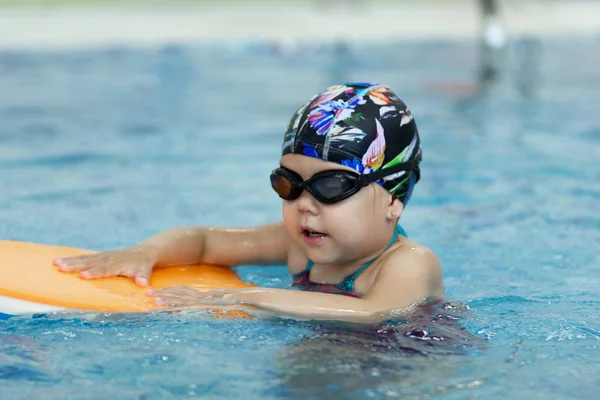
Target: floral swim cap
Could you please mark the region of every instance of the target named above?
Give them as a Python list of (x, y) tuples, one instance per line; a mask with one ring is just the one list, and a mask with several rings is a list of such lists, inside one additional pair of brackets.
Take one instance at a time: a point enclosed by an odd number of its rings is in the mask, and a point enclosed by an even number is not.
[(287, 127), (282, 148), (282, 156), (286, 154), (300, 154), (340, 164), (349, 167), (362, 174), (380, 171), (411, 160), (416, 160), (416, 168), (393, 173), (381, 179), (377, 182), (406, 205), (410, 198), (414, 186), (420, 177), (419, 163), (422, 155), (419, 136), (416, 124), (409, 109), (399, 97), (386, 86), (368, 83), (347, 83), (343, 85), (331, 86), (313, 98), (297, 110)]

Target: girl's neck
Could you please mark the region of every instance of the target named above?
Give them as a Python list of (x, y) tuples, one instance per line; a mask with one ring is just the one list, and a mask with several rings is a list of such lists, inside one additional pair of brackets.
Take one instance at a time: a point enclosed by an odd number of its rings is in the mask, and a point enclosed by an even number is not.
[(374, 260), (383, 254), (393, 244), (390, 242), (393, 236), (390, 236), (378, 246), (364, 256), (356, 259), (337, 262), (321, 265), (333, 274), (334, 270), (337, 277), (339, 275), (344, 276), (349, 276), (357, 272), (362, 266), (371, 261)]

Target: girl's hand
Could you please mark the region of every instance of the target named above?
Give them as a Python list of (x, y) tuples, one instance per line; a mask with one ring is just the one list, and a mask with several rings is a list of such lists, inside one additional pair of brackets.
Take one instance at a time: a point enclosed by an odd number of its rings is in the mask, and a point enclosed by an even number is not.
[(237, 290), (224, 290), (224, 289), (208, 291), (200, 291), (188, 286), (172, 286), (159, 290), (149, 290), (147, 294), (155, 298), (155, 303), (160, 306), (177, 307), (201, 305), (219, 305), (223, 306), (241, 304), (241, 302), (235, 297)]
[(82, 279), (91, 279), (115, 276), (124, 276), (134, 279), (136, 284), (145, 287), (149, 285), (149, 279), (156, 260), (156, 254), (151, 248), (145, 247), (134, 247), (126, 249), (85, 255), (57, 258), (52, 261), (61, 272), (79, 272)]

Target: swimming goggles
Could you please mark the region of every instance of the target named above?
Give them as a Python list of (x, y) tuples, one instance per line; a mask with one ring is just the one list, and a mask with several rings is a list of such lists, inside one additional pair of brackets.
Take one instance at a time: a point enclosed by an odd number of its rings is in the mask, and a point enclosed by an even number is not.
[(380, 170), (366, 174), (360, 174), (345, 170), (327, 170), (316, 174), (307, 180), (305, 182), (300, 175), (284, 167), (280, 167), (272, 171), (270, 178), (272, 186), (275, 191), (282, 199), (289, 200), (294, 200), (299, 198), (303, 190), (306, 190), (318, 201), (325, 204), (331, 204), (342, 201), (356, 193), (362, 188), (383, 178), (397, 173), (403, 171), (416, 171), (416, 180), (418, 182), (420, 175), (418, 158)]

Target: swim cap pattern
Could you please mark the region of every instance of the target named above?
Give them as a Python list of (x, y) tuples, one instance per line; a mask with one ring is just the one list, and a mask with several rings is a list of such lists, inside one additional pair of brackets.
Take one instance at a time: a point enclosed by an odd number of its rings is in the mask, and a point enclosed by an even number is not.
[[(298, 109), (290, 121), (286, 130), (282, 147), (282, 156), (286, 154), (300, 154), (340, 164), (349, 167), (362, 174), (388, 168), (403, 162), (415, 159), (420, 161), (422, 153), (418, 131), (411, 112), (401, 99), (389, 88), (382, 85), (366, 83), (346, 83), (348, 84), (331, 86)], [(419, 179), (420, 170), (401, 171), (381, 179), (377, 182), (406, 205), (410, 198), (414, 186)]]

